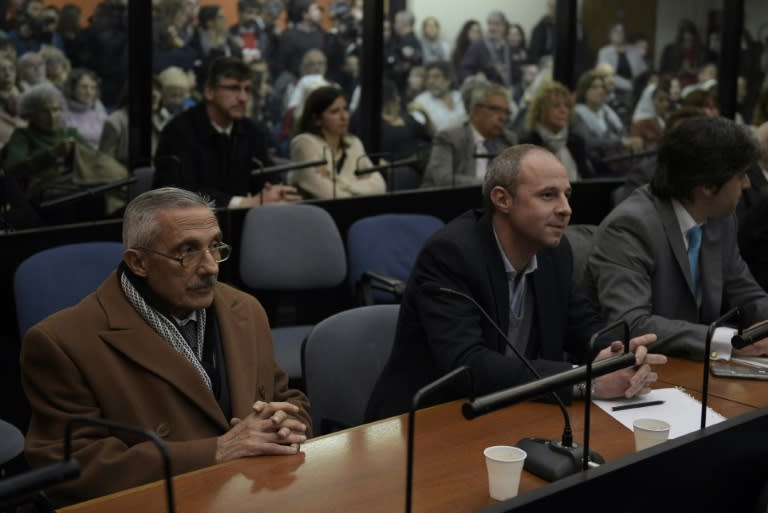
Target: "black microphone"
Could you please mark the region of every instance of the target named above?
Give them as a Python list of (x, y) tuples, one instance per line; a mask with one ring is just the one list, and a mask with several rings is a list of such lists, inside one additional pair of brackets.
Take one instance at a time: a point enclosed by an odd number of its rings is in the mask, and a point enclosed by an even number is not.
[(419, 157), (410, 157), (405, 159), (397, 160), (393, 161), (389, 163), (377, 165), (367, 168), (360, 169), (356, 169), (354, 173), (357, 176), (368, 174), (381, 170), (388, 170), (397, 167), (402, 166), (406, 166), (417, 163), (420, 161)]
[(464, 388), (469, 391), (470, 398), (472, 395), (472, 378), (468, 367), (462, 366), (448, 373), (418, 390), (412, 400), (412, 404), (408, 416), (407, 457), (406, 480), (406, 513), (410, 513), (412, 506), (413, 462), (413, 453), (415, 426), (415, 411), (420, 408), (429, 398), (439, 391), (448, 386), (458, 382), (460, 378), (465, 380)]
[(742, 331), (740, 329), (738, 334), (732, 337), (731, 343), (733, 348), (740, 349), (752, 344), (764, 338), (768, 337), (768, 323), (764, 323), (753, 328)]
[(154, 444), (158, 449), (163, 459), (166, 494), (167, 509), (168, 513), (175, 513), (175, 506), (171, 464), (170, 456), (164, 443), (160, 437), (154, 432), (114, 421), (83, 416), (75, 416), (66, 424), (64, 454), (65, 452), (65, 460), (70, 460), (71, 456), (71, 449), (72, 427), (76, 424), (90, 424), (108, 428), (110, 430), (124, 431), (140, 435)]
[(7, 507), (20, 504), (35, 493), (55, 485), (79, 477), (81, 468), (80, 463), (72, 458), (17, 475), (0, 481), (0, 510), (5, 511)]
[(121, 187), (135, 183), (138, 179), (134, 176), (130, 176), (125, 178), (88, 188), (76, 187), (73, 190), (79, 191), (57, 198), (41, 202), (38, 206), (42, 209), (67, 203), (87, 197), (91, 197)]
[(299, 162), (293, 162), (266, 167), (264, 167), (262, 162), (255, 157), (251, 160), (260, 167), (251, 171), (251, 176), (269, 176), (289, 171), (297, 170), (326, 164), (326, 160), (315, 160)]
[[(714, 321), (709, 325), (705, 339), (704, 362), (704, 366), (702, 390), (702, 408), (700, 426), (703, 430), (706, 426), (706, 416), (708, 396), (708, 388), (710, 368), (710, 360), (711, 344), (714, 333), (717, 327), (732, 318), (739, 318), (739, 326), (742, 312), (740, 307), (735, 307), (730, 310)], [(736, 339), (746, 335), (741, 332), (740, 327), (738, 334), (732, 338), (732, 346), (738, 348), (744, 347), (746, 344), (737, 346)]]
[[(580, 463), (584, 457), (583, 448), (573, 442), (572, 428), (569, 415), (564, 403), (556, 392), (550, 391), (551, 395), (561, 410), (564, 420), (564, 428), (561, 440), (551, 440), (531, 437), (520, 440), (517, 445), (528, 453), (524, 466), (526, 470), (548, 481), (553, 481), (579, 471), (581, 467)], [(531, 363), (509, 340), (507, 336), (479, 303), (472, 297), (462, 292), (440, 286), (433, 283), (428, 283), (421, 287), (423, 292), (432, 296), (437, 295), (448, 294), (460, 297), (472, 303), (491, 325), (521, 362), (525, 365), (534, 378), (541, 380), (542, 377)], [(604, 463), (604, 459), (599, 454), (593, 452), (589, 453), (589, 460), (596, 463)]]

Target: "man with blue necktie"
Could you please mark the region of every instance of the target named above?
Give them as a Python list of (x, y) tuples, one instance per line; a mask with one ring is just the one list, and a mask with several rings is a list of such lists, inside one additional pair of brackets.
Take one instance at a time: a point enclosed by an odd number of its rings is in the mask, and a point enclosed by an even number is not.
[[(664, 135), (659, 147), (656, 171), (650, 184), (638, 189), (610, 213), (599, 226), (587, 265), (586, 282), (594, 300), (598, 302), (609, 321), (624, 319), (629, 322), (632, 335), (649, 332), (657, 333), (659, 340), (667, 340), (660, 352), (702, 360), (708, 326), (730, 308), (743, 306), (742, 325), (748, 326), (768, 319), (768, 294), (758, 285), (741, 256), (737, 244), (737, 225), (734, 213), (744, 190), (751, 186), (745, 170), (759, 158), (759, 151), (755, 141), (746, 129), (725, 118), (696, 117), (686, 120)], [(768, 338), (741, 349), (731, 349), (730, 342), (735, 329), (721, 326), (714, 332), (712, 358), (729, 359), (731, 355), (768, 355)]]

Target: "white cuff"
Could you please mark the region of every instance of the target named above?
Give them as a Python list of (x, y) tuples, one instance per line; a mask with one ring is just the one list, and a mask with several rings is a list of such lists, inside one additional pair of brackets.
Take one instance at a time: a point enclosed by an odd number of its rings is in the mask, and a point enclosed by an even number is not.
[(732, 349), (731, 340), (733, 336), (737, 334), (737, 330), (725, 327), (717, 327), (714, 332), (711, 343), (711, 347), (710, 358), (713, 360), (730, 360)]

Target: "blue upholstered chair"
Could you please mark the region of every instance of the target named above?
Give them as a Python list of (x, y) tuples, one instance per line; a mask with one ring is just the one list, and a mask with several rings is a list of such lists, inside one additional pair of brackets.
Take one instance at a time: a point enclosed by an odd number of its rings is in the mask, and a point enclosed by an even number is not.
[(347, 247), (349, 263), (349, 286), (356, 292), (359, 304), (367, 305), (377, 303), (399, 303), (414, 262), (423, 245), (430, 236), (444, 225), (443, 221), (435, 216), (419, 214), (382, 214), (359, 219), (350, 226), (347, 235)]
[(63, 245), (43, 250), (30, 256), (19, 265), (14, 274), (14, 290), (20, 339), (23, 338), (28, 328), (50, 315), (64, 308), (74, 305), (96, 289), (100, 284), (118, 265), (122, 259), (123, 246), (120, 242), (98, 241)]

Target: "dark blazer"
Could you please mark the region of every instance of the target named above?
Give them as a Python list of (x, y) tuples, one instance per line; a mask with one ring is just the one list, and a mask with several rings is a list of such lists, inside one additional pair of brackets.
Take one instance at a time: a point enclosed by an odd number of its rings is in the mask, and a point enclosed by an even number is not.
[(740, 224), (743, 222), (747, 215), (751, 210), (762, 202), (764, 198), (768, 198), (768, 183), (759, 164), (755, 163), (747, 169), (747, 175), (750, 180), (750, 187), (743, 191), (741, 199), (737, 207), (736, 214)]
[[(75, 414), (111, 420), (154, 431), (164, 438), (176, 474), (215, 464), (216, 438), (229, 430), (229, 422), (211, 390), (207, 388), (196, 369), (148, 324), (128, 302), (119, 285), (117, 275), (113, 272), (97, 290), (77, 305), (59, 312), (31, 328), (25, 337), (21, 353), (22, 382), (33, 412), (26, 438), (26, 457), (34, 468), (61, 461), (65, 423)], [(269, 324), (263, 308), (254, 297), (219, 283), (213, 296), (225, 364), (233, 416), (244, 418), (251, 412), (254, 401), (287, 401), (300, 406), (299, 419), (310, 427), (307, 398), (300, 391), (288, 389), (288, 377), (275, 361)], [(48, 491), (50, 498), (58, 505), (77, 502), (160, 479), (163, 475), (156, 448), (150, 443), (130, 433), (116, 432), (108, 435), (92, 427), (77, 427), (73, 432), (73, 456), (83, 465), (80, 477)]]
[[(480, 210), (472, 210), (458, 217), (435, 234), (425, 245), (416, 261), (403, 298), (393, 350), (369, 402), (367, 416), (369, 420), (400, 414), (408, 410), (413, 396), (418, 389), (459, 366), (468, 365), (472, 372), (475, 394), (483, 394), (531, 381), (531, 374), (516, 357), (504, 355), (507, 343), (469, 301), (449, 295), (433, 297), (422, 293), (423, 284), (432, 283), (469, 294), (484, 308), (506, 334), (509, 322), (509, 295), (503, 262), (492, 228), (490, 215)], [(535, 310), (527, 352), (539, 374), (546, 376), (570, 369), (572, 364), (564, 360), (566, 350), (577, 361), (583, 360), (588, 339), (603, 323), (581, 291), (572, 284), (572, 258), (570, 244), (564, 239), (558, 247), (541, 251), (537, 254), (538, 266), (531, 281)], [(446, 394), (441, 400), (468, 395), (457, 390)], [(570, 388), (563, 399), (571, 400)]]
[[(245, 196), (259, 191), (265, 180), (251, 177), (251, 171), (258, 168), (255, 158), (266, 166), (271, 164), (268, 154), (269, 136), (266, 129), (247, 118), (236, 120), (233, 125), (230, 137), (217, 133), (209, 121), (204, 101), (197, 105), (179, 114), (166, 125), (160, 134), (154, 161), (156, 170), (153, 187), (173, 186), (204, 193), (216, 201), (216, 207), (226, 207), (233, 195)], [(270, 181), (278, 180), (273, 177)]]
[[(579, 135), (569, 130), (566, 146), (568, 149), (577, 166), (581, 178), (590, 178), (594, 176), (594, 170), (588, 160), (586, 146), (584, 139)], [(521, 136), (520, 141), (521, 144), (525, 143), (543, 146), (543, 140), (537, 131), (528, 131)]]

